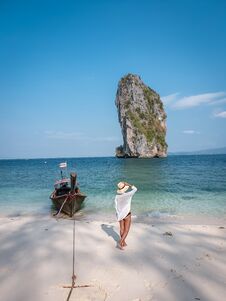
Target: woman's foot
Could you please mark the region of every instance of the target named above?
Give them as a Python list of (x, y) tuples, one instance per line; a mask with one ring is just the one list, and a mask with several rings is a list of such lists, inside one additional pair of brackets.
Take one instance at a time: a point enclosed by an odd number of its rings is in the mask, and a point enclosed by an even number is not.
[(117, 245), (117, 246), (120, 250), (124, 250), (123, 247), (124, 247), (122, 243), (119, 242)]
[(123, 247), (126, 247), (128, 245), (126, 244), (128, 243), (124, 242), (122, 243)]

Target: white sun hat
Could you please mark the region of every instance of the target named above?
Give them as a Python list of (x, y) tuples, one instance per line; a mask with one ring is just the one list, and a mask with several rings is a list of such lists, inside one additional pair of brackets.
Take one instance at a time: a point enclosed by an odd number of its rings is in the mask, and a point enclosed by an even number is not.
[(123, 182), (119, 182), (117, 185), (118, 188), (117, 192), (118, 194), (122, 194), (126, 192), (129, 188), (130, 187)]

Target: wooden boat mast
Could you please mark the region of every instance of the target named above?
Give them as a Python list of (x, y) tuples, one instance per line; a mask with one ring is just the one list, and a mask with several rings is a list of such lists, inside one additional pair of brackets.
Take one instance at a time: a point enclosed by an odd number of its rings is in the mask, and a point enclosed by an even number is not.
[(75, 191), (76, 182), (77, 174), (73, 172), (70, 174), (71, 188), (71, 192), (74, 193)]

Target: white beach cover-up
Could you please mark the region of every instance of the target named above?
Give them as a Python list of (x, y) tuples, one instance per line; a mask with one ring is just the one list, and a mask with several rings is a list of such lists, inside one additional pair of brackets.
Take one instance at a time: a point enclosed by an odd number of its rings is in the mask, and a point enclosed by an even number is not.
[(131, 191), (120, 194), (117, 194), (115, 198), (115, 205), (117, 220), (119, 221), (124, 219), (128, 214), (131, 210), (131, 201), (133, 196), (137, 190), (138, 189), (134, 186), (131, 186), (132, 190)]

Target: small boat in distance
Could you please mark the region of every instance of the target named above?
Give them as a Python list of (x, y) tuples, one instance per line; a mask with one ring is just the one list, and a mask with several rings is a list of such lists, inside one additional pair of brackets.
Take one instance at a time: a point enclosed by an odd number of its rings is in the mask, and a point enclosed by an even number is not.
[[(55, 188), (51, 195), (50, 196), (50, 200), (51, 198), (53, 204), (57, 210), (57, 214), (61, 212), (61, 211), (65, 213), (71, 217), (80, 209), (82, 204), (86, 197), (87, 196), (82, 193), (81, 193), (77, 185), (76, 184), (76, 180), (77, 176), (75, 172), (70, 174), (70, 179), (65, 177), (63, 177), (63, 173), (61, 169), (61, 179), (55, 182), (54, 186)], [(60, 168), (66, 168), (68, 164), (64, 163), (60, 163)]]

